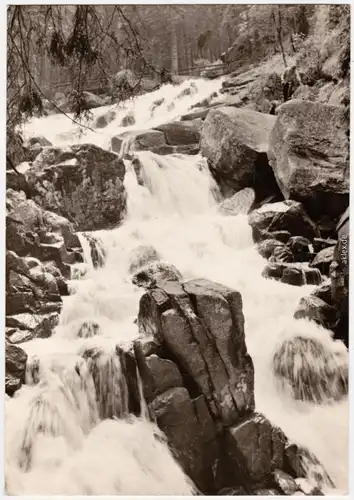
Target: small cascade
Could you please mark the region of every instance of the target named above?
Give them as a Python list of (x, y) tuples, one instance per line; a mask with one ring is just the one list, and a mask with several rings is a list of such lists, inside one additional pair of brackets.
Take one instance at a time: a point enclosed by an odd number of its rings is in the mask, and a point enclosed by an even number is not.
[(104, 266), (106, 256), (104, 248), (102, 242), (98, 236), (91, 233), (85, 232), (87, 233), (78, 233), (79, 240), (83, 250), (85, 263), (92, 269), (95, 268)]
[(96, 392), (96, 399), (101, 420), (114, 417), (121, 418), (129, 414), (129, 396), (127, 382), (122, 367), (120, 357), (113, 348), (110, 353), (98, 348), (92, 349), (88, 349), (83, 353), (83, 357), (87, 360), (88, 369), (93, 379)]
[[(34, 118), (22, 126), (22, 131), (25, 141), (37, 135), (43, 135), (56, 147), (65, 147), (75, 144), (90, 143), (109, 150), (112, 137), (123, 134), (128, 134), (132, 131), (139, 131), (151, 129), (165, 123), (177, 120), (184, 114), (190, 110), (193, 105), (220, 89), (223, 78), (212, 80), (197, 79), (185, 81), (178, 85), (166, 84), (156, 90), (119, 103), (100, 107), (90, 110), (90, 117), (83, 122), (84, 128), (72, 123), (65, 115), (57, 114), (42, 118)], [(113, 120), (107, 120), (107, 125), (103, 128), (95, 128), (97, 121), (102, 115), (115, 116)], [(162, 103), (152, 113), (151, 109), (158, 100)], [(127, 116), (134, 116), (135, 122), (126, 119)], [(73, 113), (68, 115), (73, 118)]]
[(348, 390), (348, 381), (349, 359), (347, 350), (341, 342), (333, 342), (327, 331), (321, 328), (311, 328), (307, 321), (298, 320), (304, 325), (301, 335), (293, 336), (283, 339), (276, 348), (273, 359), (273, 369), (282, 389), (288, 391), (296, 400), (313, 402), (317, 404), (332, 403), (346, 397)]

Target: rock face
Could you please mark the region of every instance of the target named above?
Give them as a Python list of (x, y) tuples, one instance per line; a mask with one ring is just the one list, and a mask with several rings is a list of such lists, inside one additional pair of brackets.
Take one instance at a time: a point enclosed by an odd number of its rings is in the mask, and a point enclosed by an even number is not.
[(124, 163), (113, 153), (89, 144), (83, 144), (66, 149), (54, 148), (47, 148), (36, 159), (32, 168), (26, 172), (26, 177), (32, 193), (32, 199), (44, 208), (53, 210), (73, 222), (77, 230), (95, 230), (111, 227), (119, 223), (123, 218), (126, 206), (126, 194), (123, 183), (125, 172)]
[[(177, 283), (166, 284), (156, 291), (147, 292), (141, 300), (138, 321), (141, 331), (155, 334), (158, 339), (163, 340), (198, 385), (200, 393), (204, 395), (214, 415), (218, 416), (225, 425), (229, 425), (254, 408), (253, 389), (253, 365), (246, 349), (243, 326), (242, 299), (238, 292), (205, 280), (195, 280), (181, 285)], [(209, 338), (216, 344), (211, 344)], [(159, 317), (155, 317), (154, 310)], [(164, 305), (160, 305), (163, 299)]]
[(5, 392), (10, 396), (12, 396), (16, 390), (20, 388), (25, 379), (26, 366), (27, 358), (27, 354), (19, 347), (6, 340), (5, 349)]
[(73, 225), (65, 218), (52, 212), (44, 210), (40, 207), (32, 200), (19, 199), (17, 204), (11, 202), (11, 198), (7, 205), (9, 208), (6, 219), (6, 245), (7, 249), (23, 257), (30, 255), (37, 258), (42, 261), (54, 261), (56, 265), (65, 277), (69, 277), (70, 271), (69, 265), (80, 260), (80, 255), (77, 251), (81, 246), (78, 238), (74, 231)]
[(282, 197), (267, 159), (267, 152), (270, 133), (277, 119), (273, 116), (239, 108), (231, 107), (221, 107), (210, 110), (204, 122), (201, 137), (201, 152), (208, 160), (210, 168), (215, 178), (224, 190), (228, 188), (236, 192), (246, 187), (251, 187), (255, 189), (257, 201), (275, 194)]
[(193, 280), (182, 285), (176, 282), (164, 283), (148, 291), (141, 299), (138, 319), (139, 329), (143, 334), (152, 334), (160, 348), (171, 360), (160, 359), (155, 355), (137, 356), (138, 365), (142, 375), (144, 391), (151, 411), (169, 439), (169, 443), (187, 472), (202, 491), (211, 491), (213, 475), (211, 469), (217, 457), (215, 443), (216, 426), (227, 427), (254, 410), (253, 381), (253, 363), (246, 350), (243, 326), (242, 300), (238, 292), (205, 280)]
[(338, 242), (336, 245), (333, 256), (333, 261), (330, 266), (331, 292), (332, 305), (337, 309), (337, 323), (334, 329), (335, 337), (344, 341), (347, 346), (349, 345), (349, 207), (342, 216), (337, 226), (338, 236)]
[(280, 106), (276, 123), (270, 135), (268, 158), (285, 199), (292, 199), (302, 202), (309, 213), (317, 219), (324, 215), (337, 219), (348, 205), (349, 197), (349, 159), (348, 122), (343, 108), (307, 101), (292, 100)]
[[(27, 332), (27, 337), (43, 336), (45, 337), (50, 336), (53, 329), (58, 323), (62, 302), (58, 287), (58, 278), (49, 272), (39, 266), (30, 268), (25, 259), (20, 257), (12, 251), (7, 251), (6, 256), (6, 326)], [(12, 330), (11, 334), (16, 332)]]
[(253, 238), (257, 242), (268, 237), (268, 233), (276, 231), (288, 231), (293, 236), (302, 236), (311, 240), (318, 235), (318, 230), (315, 224), (306, 213), (302, 204), (295, 201), (289, 200), (287, 201), (263, 205), (262, 207), (251, 212), (249, 216), (249, 223), (252, 228)]
[(226, 443), (227, 452), (230, 457), (232, 466), (234, 473), (243, 487), (248, 490), (252, 484), (262, 483), (265, 477), (269, 476), (274, 471), (284, 468), (284, 453), (286, 441), (285, 436), (280, 429), (274, 428), (268, 420), (263, 415), (255, 413), (246, 419), (240, 424), (229, 429), (227, 434)]
[(132, 282), (136, 285), (145, 288), (150, 288), (156, 285), (161, 282), (178, 282), (182, 280), (182, 276), (180, 272), (172, 265), (164, 262), (158, 261), (154, 262), (154, 254), (150, 254), (150, 264), (140, 268), (132, 277)]

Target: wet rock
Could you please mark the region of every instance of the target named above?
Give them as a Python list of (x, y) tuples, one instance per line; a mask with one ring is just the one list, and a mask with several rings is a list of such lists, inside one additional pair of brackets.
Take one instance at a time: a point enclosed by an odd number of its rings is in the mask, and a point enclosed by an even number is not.
[(270, 195), (277, 194), (281, 195), (273, 174), (268, 162), (266, 154), (270, 132), (275, 122), (275, 117), (257, 112), (231, 107), (221, 107), (210, 110), (204, 122), (201, 137), (201, 152), (208, 160), (210, 170), (223, 191), (228, 188), (236, 192), (246, 187), (254, 187), (256, 194), (256, 198), (261, 200)]
[(36, 144), (38, 144), (43, 147), (50, 146), (52, 146), (52, 143), (43, 136), (39, 135), (41, 136), (36, 136), (29, 138), (29, 144), (32, 146)]
[(6, 327), (6, 330), (10, 330), (10, 333), (5, 336), (14, 344), (20, 344), (34, 339), (34, 335), (33, 331), (21, 329), (18, 330), (14, 328), (10, 327)]
[(106, 101), (100, 97), (92, 93), (87, 91), (83, 91), (82, 94), (83, 94), (84, 104), (86, 109), (91, 109), (101, 107), (106, 105)]
[(184, 89), (177, 95), (176, 99), (181, 99), (187, 96), (189, 96), (193, 95), (198, 91), (197, 87), (193, 81), (188, 87)]
[(225, 425), (229, 425), (254, 408), (253, 387), (253, 364), (247, 352), (244, 338), (242, 306), (241, 296), (238, 292), (206, 280), (193, 280), (182, 285), (175, 282), (159, 284), (159, 287), (148, 292), (141, 298), (138, 320), (140, 331), (154, 336), (160, 344), (162, 343), (195, 382), (204, 396), (213, 414), (218, 416)]
[(270, 231), (272, 232), (264, 233), (264, 237), (266, 237), (270, 239), (274, 239), (283, 243), (286, 244), (289, 240), (291, 236), (290, 232), (288, 231)]
[(26, 261), (11, 251), (7, 251), (6, 260), (6, 315), (13, 315), (26, 312), (34, 314), (43, 314), (60, 311), (62, 304), (62, 300), (60, 296), (56, 280), (52, 275), (37, 267), (31, 268), (27, 265)]
[(334, 251), (335, 247), (329, 247), (320, 251), (315, 257), (312, 261), (310, 265), (313, 267), (317, 268), (323, 275), (329, 276), (330, 272), (329, 269), (331, 264), (333, 260)]
[(348, 121), (343, 108), (308, 101), (292, 100), (279, 107), (277, 121), (270, 135), (270, 139), (268, 157), (281, 191), (286, 199), (292, 199), (302, 202), (310, 215), (317, 219), (325, 215), (330, 215), (335, 222), (348, 205), (349, 199), (349, 162)]
[(319, 270), (315, 268), (311, 268), (309, 267), (304, 269), (306, 278), (306, 284), (311, 285), (319, 285), (323, 282), (323, 278)]
[(7, 395), (12, 396), (21, 387), (25, 380), (26, 366), (27, 359), (27, 355), (24, 350), (17, 346), (6, 340), (5, 343), (5, 391)]
[(77, 335), (79, 338), (91, 338), (93, 337), (101, 334), (101, 330), (100, 326), (97, 322), (88, 320), (83, 322), (80, 326), (78, 330)]
[(131, 126), (135, 124), (135, 117), (133, 111), (129, 111), (126, 116), (124, 116), (121, 122), (121, 126), (124, 127)]
[(296, 483), (294, 479), (288, 474), (281, 470), (277, 469), (272, 473), (272, 475), (275, 483), (278, 487), (284, 494), (289, 496), (295, 494), (298, 488)]
[(181, 116), (181, 121), (188, 121), (198, 119), (205, 120), (205, 119), (209, 112), (212, 108), (208, 107), (204, 108), (189, 112)]
[(294, 261), (294, 257), (290, 249), (288, 248), (284, 245), (277, 245), (274, 249), (269, 259), (269, 262), (273, 263), (280, 262), (289, 263)]
[(330, 266), (331, 291), (332, 301), (332, 305), (337, 309), (337, 322), (334, 330), (335, 338), (341, 339), (348, 347), (349, 343), (349, 208), (338, 225), (338, 242), (334, 250), (333, 261)]
[(103, 267), (106, 262), (106, 254), (102, 240), (94, 234), (90, 233), (82, 233), (87, 240), (89, 244), (91, 261), (95, 269), (96, 268)]
[(310, 294), (313, 296), (318, 298), (326, 303), (330, 305), (332, 304), (331, 287), (331, 283), (330, 279), (328, 279), (324, 281)]
[(241, 485), (251, 490), (253, 484), (266, 485), (270, 474), (274, 471), (283, 467), (284, 453), (286, 438), (282, 431), (274, 426), (262, 415), (258, 413), (254, 413), (248, 417), (241, 423), (226, 430), (226, 441), (225, 445), (231, 462), (235, 477)]
[(186, 145), (199, 143), (200, 139), (201, 120), (194, 120), (189, 122), (187, 121), (180, 122), (182, 121), (167, 123), (154, 128), (164, 133), (166, 140), (167, 145)]
[(135, 285), (146, 288), (150, 288), (155, 286), (159, 286), (160, 282), (178, 282), (182, 280), (182, 276), (180, 272), (172, 265), (160, 261), (156, 262), (153, 262), (137, 271), (132, 277), (132, 281)]
[(222, 488), (219, 492), (218, 490), (217, 495), (226, 496), (242, 496), (247, 495), (247, 493), (245, 489), (241, 487), (224, 487), (226, 488)]
[(160, 260), (160, 256), (154, 247), (150, 245), (141, 245), (133, 249), (129, 257), (129, 273), (135, 273), (139, 269), (153, 262)]
[(245, 188), (240, 191), (236, 193), (231, 197), (226, 199), (219, 204), (218, 210), (223, 214), (232, 216), (242, 214), (248, 214), (255, 200), (255, 191), (251, 188)]
[(97, 117), (94, 123), (94, 127), (97, 128), (104, 128), (110, 123), (116, 119), (116, 112), (112, 110), (110, 110), (105, 113)]
[(176, 364), (169, 360), (161, 358), (155, 354), (145, 357), (140, 355), (137, 360), (139, 369), (142, 379), (144, 395), (148, 404), (152, 402), (155, 397), (172, 388), (183, 387), (183, 382), (181, 374)]
[(336, 317), (336, 313), (335, 309), (322, 300), (317, 297), (311, 296), (302, 298), (294, 314), (294, 319), (299, 319), (304, 318), (315, 322), (327, 329), (332, 329), (335, 323)]
[(298, 481), (299, 478), (307, 478), (310, 482), (315, 484), (317, 488), (321, 490), (324, 487), (334, 488), (335, 486), (330, 476), (316, 457), (305, 448), (289, 442), (285, 448), (284, 461), (284, 470), (287, 472)]
[(6, 188), (8, 189), (12, 189), (16, 191), (22, 191), (28, 194), (28, 187), (26, 179), (24, 174), (20, 172), (15, 173), (15, 171), (11, 169), (12, 170), (6, 170)]
[(162, 98), (155, 100), (150, 107), (150, 112), (152, 117), (153, 116), (155, 112), (155, 110), (163, 104), (164, 104), (165, 100), (165, 98)]
[[(325, 337), (326, 333), (324, 331), (324, 339), (318, 339), (299, 335), (285, 340), (278, 346), (273, 359), (273, 367), (274, 373), (282, 387), (286, 390), (290, 390), (293, 397), (298, 400), (311, 401), (317, 404), (332, 401), (338, 401), (346, 395), (348, 390), (348, 354), (343, 346), (337, 345), (329, 338)], [(299, 331), (302, 326), (299, 322)], [(304, 328), (308, 328), (308, 324)]]
[(295, 481), (299, 490), (301, 490), (305, 495), (310, 496), (322, 496), (323, 494), (317, 486), (313, 486), (307, 479), (303, 478), (296, 478)]
[(166, 155), (177, 154), (194, 155), (199, 153), (200, 148), (199, 143), (197, 144), (192, 144), (175, 146), (167, 145), (168, 144), (161, 146), (151, 148), (150, 151), (157, 154), (162, 156)]
[(36, 250), (46, 234), (51, 233), (62, 236), (66, 246), (71, 247), (79, 247), (80, 243), (72, 225), (67, 219), (49, 211), (44, 210), (32, 200), (22, 200), (17, 201), (19, 202), (14, 204), (9, 212), (6, 220), (7, 228), (7, 249), (15, 251), (18, 255), (36, 254)]
[(312, 246), (310, 240), (301, 236), (293, 236), (288, 240), (287, 245), (289, 249), (292, 253), (295, 261), (300, 262), (308, 262), (312, 254)]
[(288, 200), (288, 201), (266, 204), (250, 213), (248, 220), (252, 229), (254, 241), (257, 242), (263, 239), (269, 233), (275, 231), (288, 231), (293, 236), (302, 236), (311, 240), (313, 238), (318, 235), (318, 231), (316, 225), (310, 218), (305, 211), (302, 204), (296, 201)]
[(73, 222), (77, 230), (94, 230), (107, 228), (120, 223), (125, 213), (126, 203), (126, 195), (123, 183), (125, 172), (125, 166), (116, 154), (102, 149), (91, 144), (80, 144), (66, 149), (54, 148), (48, 148), (38, 156), (30, 169), (26, 171), (26, 178), (31, 190), (33, 200), (45, 209), (53, 210)]
[(39, 314), (21, 313), (16, 315), (10, 316), (6, 316), (6, 325), (26, 332), (26, 336), (30, 336), (33, 338), (47, 338), (51, 336), (55, 328), (59, 323), (59, 314), (55, 312), (44, 314)]
[(283, 264), (278, 262), (279, 263), (270, 263), (266, 265), (262, 273), (262, 277), (269, 279), (281, 280), (284, 270), (284, 266)]
[(277, 240), (275, 239), (267, 239), (262, 241), (257, 245), (257, 249), (261, 256), (267, 259), (269, 259), (273, 254), (274, 256), (274, 251), (278, 248), (284, 249), (285, 245)]
[(12, 189), (7, 189), (6, 192), (6, 213), (10, 213), (14, 210), (17, 205), (25, 201), (26, 201), (26, 194), (22, 191), (16, 191)]
[(302, 286), (306, 284), (306, 276), (303, 270), (293, 267), (289, 267), (284, 269), (281, 280), (284, 283), (295, 286)]
[(170, 389), (156, 397), (149, 406), (160, 429), (165, 433), (170, 447), (185, 471), (201, 491), (210, 491), (212, 488), (212, 477), (211, 464), (209, 464), (203, 455), (203, 439), (200, 433), (200, 423), (198, 422), (193, 403), (189, 396), (187, 389), (179, 387)]
[(337, 243), (337, 241), (330, 238), (325, 239), (323, 238), (314, 238), (312, 243), (313, 245), (314, 253), (317, 254), (322, 250), (329, 247), (334, 247)]
[(63, 276), (60, 270), (56, 265), (55, 262), (45, 262), (43, 265), (44, 271), (52, 275), (55, 279), (57, 284), (58, 290), (61, 296), (66, 296), (70, 294), (68, 286), (68, 282)]
[(270, 488), (260, 488), (262, 489), (257, 489), (254, 493), (255, 495), (260, 496), (279, 496), (283, 494), (278, 490)]

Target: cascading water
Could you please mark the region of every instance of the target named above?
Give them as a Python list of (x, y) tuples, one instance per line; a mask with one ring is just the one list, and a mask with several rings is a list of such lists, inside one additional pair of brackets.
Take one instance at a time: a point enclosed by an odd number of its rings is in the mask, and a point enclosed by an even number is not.
[[(121, 364), (115, 356), (115, 346), (127, 347), (138, 335), (135, 319), (142, 291), (131, 283), (132, 253), (141, 245), (153, 247), (159, 257), (176, 266), (185, 279), (205, 277), (241, 291), (244, 306), (246, 341), (255, 366), (255, 386), (256, 408), (282, 429), (290, 439), (309, 448), (323, 464), (335, 482), (337, 494), (347, 493), (348, 400), (334, 398), (329, 401), (301, 401), (279, 384), (275, 375), (274, 366), (301, 379), (301, 363), (314, 363), (320, 376), (333, 376), (320, 368), (328, 359), (346, 368), (347, 355), (325, 330), (304, 320), (293, 320), (293, 314), (300, 299), (314, 287), (296, 287), (265, 279), (261, 275), (265, 262), (255, 249), (246, 215), (225, 215), (218, 210), (217, 189), (204, 160), (198, 156), (173, 155), (161, 157), (149, 152), (137, 153), (142, 183), (138, 182), (133, 164), (126, 159), (125, 185), (128, 195), (128, 211), (124, 223), (118, 229), (96, 232), (105, 249), (105, 266), (95, 268), (91, 264), (83, 279), (75, 281), (75, 294), (66, 298), (57, 330), (51, 339), (37, 339), (22, 345), (32, 360), (29, 365), (28, 382), (6, 405), (6, 480), (8, 492), (14, 494), (152, 494), (190, 494), (193, 488), (172, 457), (157, 428), (145, 418), (146, 408), (141, 400), (141, 417), (127, 416), (126, 381)], [(288, 356), (289, 349), (282, 348), (284, 341), (303, 342), (299, 338), (311, 339), (321, 347), (308, 358), (305, 350), (300, 358)], [(55, 130), (57, 118), (50, 117), (46, 119), (45, 130)], [(41, 133), (44, 121), (39, 120), (31, 125), (37, 135)], [(104, 356), (95, 363), (93, 355), (84, 355), (98, 349)], [(154, 97), (170, 97), (171, 87), (167, 87)], [(84, 244), (87, 262), (91, 259), (89, 246)], [(151, 120), (147, 115), (136, 128)], [(292, 358), (293, 367), (286, 366)], [(112, 416), (121, 417), (117, 419), (104, 419)]]
[[(45, 118), (34, 118), (23, 127), (24, 137), (29, 138), (43, 134), (54, 146), (63, 147), (81, 143), (92, 143), (107, 149), (110, 147), (110, 138), (116, 135), (133, 130), (144, 130), (155, 127), (169, 121), (174, 121), (189, 110), (191, 106), (208, 97), (214, 92), (219, 90), (221, 86), (220, 80), (207, 80), (198, 79), (194, 80), (188, 80), (179, 85), (166, 84), (158, 90), (140, 96), (118, 104), (110, 105), (90, 110), (91, 116), (83, 123), (86, 127), (81, 127), (77, 124), (70, 122), (67, 117), (60, 114), (52, 115)], [(117, 116), (104, 129), (95, 128), (95, 122), (98, 117), (113, 110)], [(128, 114), (134, 116), (136, 125), (122, 126), (122, 121)]]

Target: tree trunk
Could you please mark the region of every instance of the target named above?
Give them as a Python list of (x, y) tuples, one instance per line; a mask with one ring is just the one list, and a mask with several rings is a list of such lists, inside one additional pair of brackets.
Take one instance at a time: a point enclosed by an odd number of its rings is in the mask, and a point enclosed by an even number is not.
[(177, 38), (176, 25), (173, 23), (171, 27), (171, 71), (173, 75), (177, 75), (178, 73), (178, 42)]
[(273, 19), (276, 27), (277, 33), (277, 37), (282, 56), (285, 67), (287, 67), (287, 65), (285, 53), (283, 45), (282, 34), (282, 22), (281, 11), (281, 7), (282, 6), (278, 5), (278, 20), (276, 20), (276, 18), (274, 10), (273, 9), (272, 15), (273, 13)]

